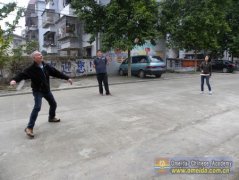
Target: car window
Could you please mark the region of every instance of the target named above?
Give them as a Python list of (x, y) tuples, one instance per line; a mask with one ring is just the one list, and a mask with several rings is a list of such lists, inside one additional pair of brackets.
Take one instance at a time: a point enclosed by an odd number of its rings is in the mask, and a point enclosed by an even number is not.
[(141, 58), (140, 57), (139, 63), (147, 63), (147, 61), (145, 57)]
[(164, 62), (164, 60), (159, 56), (151, 56), (153, 57), (149, 57), (152, 58), (159, 60), (157, 61)]
[(132, 62), (133, 64), (138, 63), (138, 57), (132, 57)]
[(228, 61), (224, 61), (224, 64), (228, 65), (231, 64), (232, 64), (232, 63)]
[(128, 63), (128, 59), (126, 59), (121, 63), (123, 64), (127, 64)]
[(159, 60), (158, 58), (150, 57), (150, 62), (163, 62), (163, 60)]
[(223, 61), (215, 61), (217, 65), (218, 64), (223, 64)]
[(134, 56), (136, 57), (132, 57), (132, 62), (133, 64), (138, 63), (147, 63), (147, 56)]

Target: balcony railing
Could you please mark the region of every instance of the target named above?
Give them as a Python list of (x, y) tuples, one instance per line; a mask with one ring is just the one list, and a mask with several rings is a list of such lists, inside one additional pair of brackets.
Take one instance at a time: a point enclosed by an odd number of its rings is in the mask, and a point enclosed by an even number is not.
[(54, 46), (50, 46), (46, 48), (47, 54), (57, 54), (58, 53), (58, 49), (56, 45)]
[(26, 27), (26, 31), (34, 31), (38, 30), (38, 26), (36, 25), (29, 25), (27, 26)]
[(79, 49), (80, 49), (80, 46), (79, 41), (78, 41), (74, 39), (67, 39), (69, 40), (62, 41), (59, 45), (59, 49), (62, 50)]
[(51, 25), (54, 25), (57, 20), (58, 20), (59, 16), (55, 11), (55, 10), (50, 9), (46, 9), (43, 13), (42, 16), (43, 20), (42, 22), (43, 28), (46, 28)]

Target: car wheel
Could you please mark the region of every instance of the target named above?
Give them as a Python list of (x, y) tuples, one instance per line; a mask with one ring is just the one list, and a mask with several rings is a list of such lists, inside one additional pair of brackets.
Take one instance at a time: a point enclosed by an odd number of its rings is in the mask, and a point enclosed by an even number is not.
[(154, 76), (157, 78), (160, 78), (162, 74), (158, 74)]
[(124, 76), (124, 73), (122, 69), (119, 70), (119, 75), (122, 76)]
[(138, 75), (140, 78), (144, 78), (145, 76), (145, 72), (142, 70), (140, 70)]
[(228, 71), (228, 69), (227, 68), (223, 68), (223, 73), (227, 73)]

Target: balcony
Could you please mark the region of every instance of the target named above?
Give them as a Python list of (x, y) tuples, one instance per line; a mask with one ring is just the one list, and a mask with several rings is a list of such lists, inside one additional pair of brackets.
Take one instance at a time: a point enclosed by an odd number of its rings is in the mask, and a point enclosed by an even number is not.
[(75, 17), (76, 15), (75, 14), (75, 10), (71, 8), (70, 3), (69, 5), (70, 1), (68, 0), (69, 1), (65, 0), (68, 1), (64, 4), (64, 8), (61, 10), (60, 14), (64, 15), (69, 16)]
[(58, 53), (58, 49), (56, 45), (54, 46), (50, 46), (46, 48), (47, 54), (57, 54)]
[(57, 28), (54, 26), (50, 26), (46, 28), (43, 28), (47, 31), (45, 32), (56, 32)]
[(73, 23), (67, 22), (66, 25), (64, 25), (58, 29), (58, 41), (63, 41), (68, 38), (78, 38), (77, 34), (76, 25), (77, 24)]
[(27, 28), (31, 31), (33, 31), (38, 30), (38, 26), (36, 25), (31, 25), (31, 26)]
[(50, 31), (46, 32), (43, 36), (44, 36), (44, 42), (43, 46), (46, 47), (52, 47), (56, 46), (55, 36), (55, 32), (48, 32)]
[(55, 3), (54, 2), (53, 0), (45, 0), (45, 4), (51, 3)]
[(26, 27), (26, 33), (30, 31), (38, 31), (38, 26), (36, 25), (29, 25), (27, 26)]
[(78, 39), (79, 37), (74, 33), (63, 33), (58, 36), (58, 41), (65, 41), (67, 39)]
[(30, 17), (34, 18), (38, 17), (37, 13), (35, 12), (33, 13), (32, 14), (31, 12)]
[(80, 44), (78, 40), (76, 39), (68, 39), (59, 43), (59, 50), (63, 51), (72, 50), (76, 50), (80, 49)]
[(59, 15), (54, 11), (56, 10), (50, 9), (45, 9), (45, 10), (42, 15), (43, 21), (42, 19), (42, 24), (43, 28), (47, 28), (48, 27), (55, 24), (55, 23), (59, 17)]

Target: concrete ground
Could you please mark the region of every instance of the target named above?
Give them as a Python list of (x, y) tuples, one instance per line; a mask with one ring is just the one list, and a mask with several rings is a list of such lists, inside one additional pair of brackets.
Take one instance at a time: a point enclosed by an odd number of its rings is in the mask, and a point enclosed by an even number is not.
[[(195, 74), (187, 75), (165, 75), (163, 79), (147, 78), (142, 81), (136, 78), (129, 79), (125, 77), (110, 77), (112, 96), (99, 96), (94, 77), (76, 82), (73, 87), (61, 83), (57, 90), (53, 92), (58, 103), (57, 114), (63, 121), (54, 125), (47, 122), (48, 112), (48, 104), (43, 100), (43, 105), (35, 126), (35, 139), (29, 140), (23, 131), (27, 123), (33, 104), (33, 96), (25, 91), (22, 95), (0, 96), (0, 180), (91, 180), (95, 179), (104, 180), (202, 180), (238, 180), (239, 164), (238, 142), (239, 138), (239, 120), (238, 116), (239, 100), (239, 83), (238, 74), (213, 74), (211, 81), (213, 92), (211, 96), (206, 93), (202, 95), (199, 90), (199, 75)], [(229, 175), (160, 175), (155, 172), (154, 167), (155, 159), (163, 157), (174, 157), (177, 156), (193, 157), (222, 156), (232, 157), (235, 174)]]

